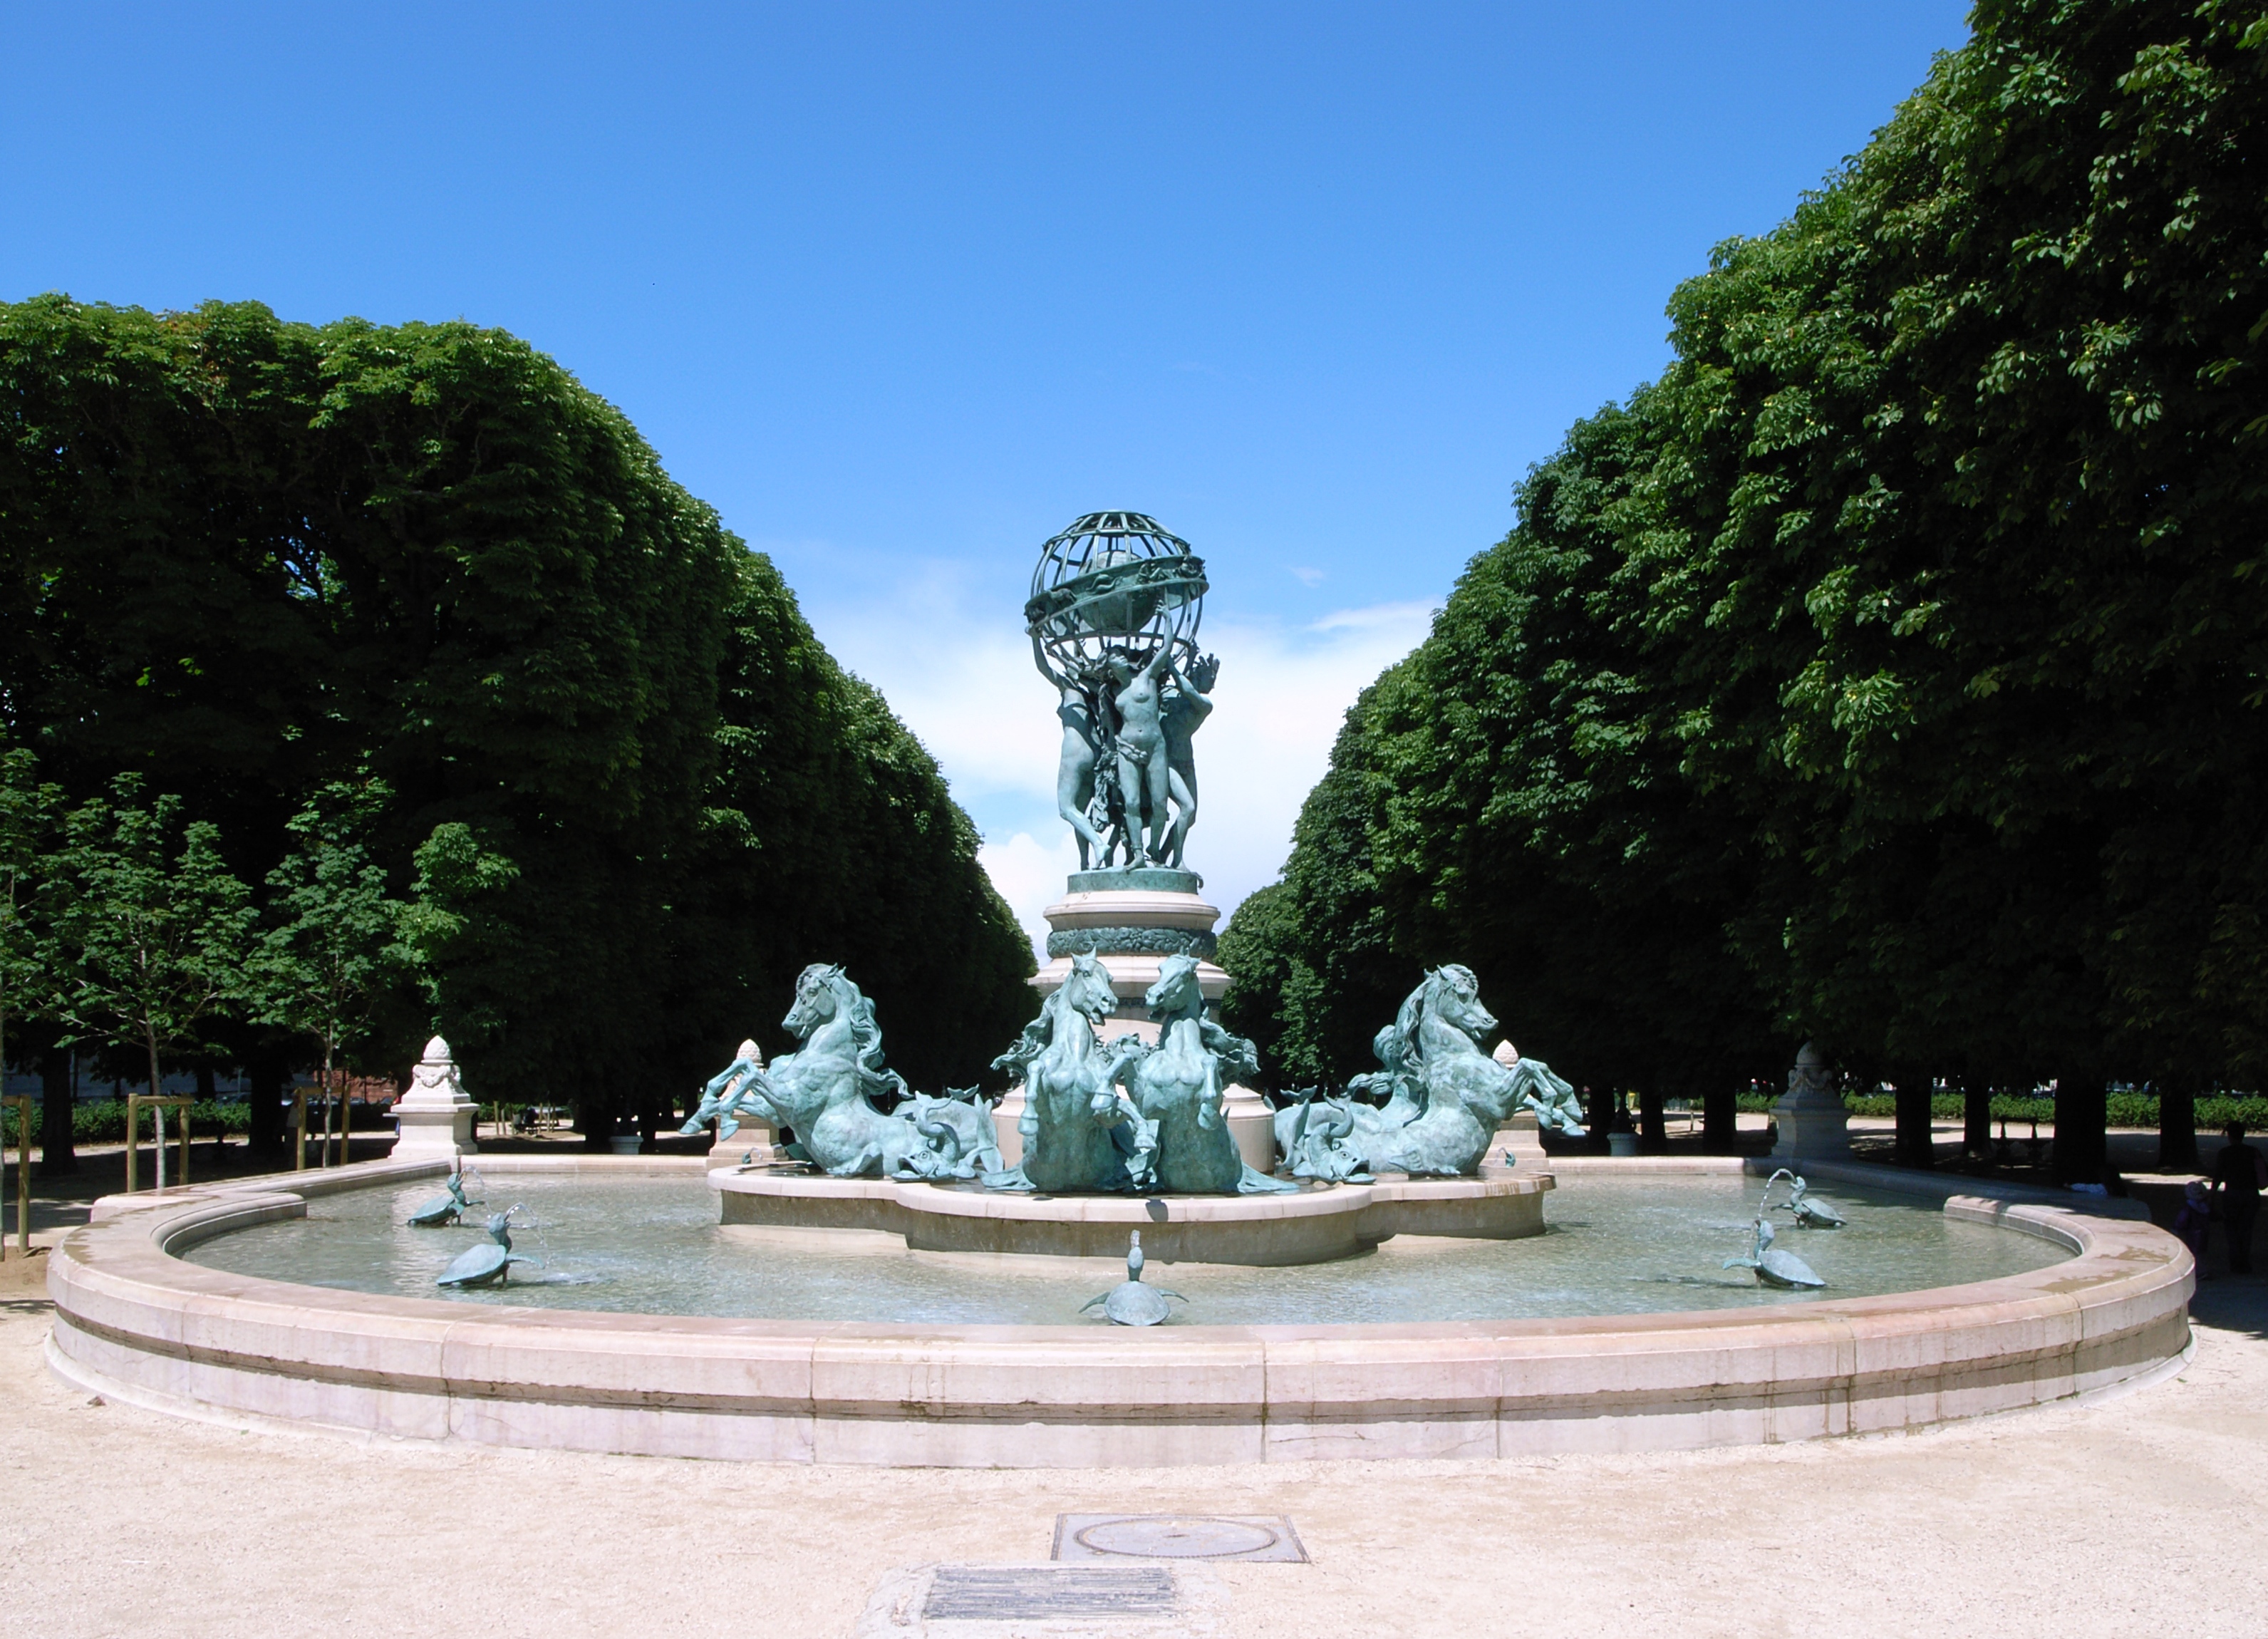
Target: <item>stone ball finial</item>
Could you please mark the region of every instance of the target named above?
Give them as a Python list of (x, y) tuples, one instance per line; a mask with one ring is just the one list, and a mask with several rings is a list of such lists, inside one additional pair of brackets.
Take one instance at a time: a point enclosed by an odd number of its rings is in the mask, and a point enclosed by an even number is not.
[(422, 1056), (423, 1061), (436, 1063), (446, 1061), (451, 1058), (451, 1051), (447, 1043), (442, 1037), (435, 1035), (426, 1045)]
[(1820, 1068), (1824, 1067), (1824, 1060), (1812, 1043), (1807, 1042), (1799, 1052), (1795, 1060), (1798, 1067), (1808, 1068)]
[(1517, 1065), (1520, 1059), (1516, 1046), (1507, 1038), (1498, 1045), (1491, 1054), (1492, 1059), (1500, 1066), (1510, 1068)]
[(736, 1059), (752, 1061), (761, 1067), (764, 1061), (759, 1047), (753, 1038), (747, 1038), (740, 1043), (736, 1051)]

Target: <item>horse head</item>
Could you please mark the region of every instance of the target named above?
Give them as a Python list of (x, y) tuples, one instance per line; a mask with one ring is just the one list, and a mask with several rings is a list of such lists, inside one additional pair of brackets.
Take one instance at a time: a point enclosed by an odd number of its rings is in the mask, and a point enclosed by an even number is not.
[(1065, 1007), (1085, 1016), (1092, 1026), (1099, 1027), (1116, 1012), (1117, 999), (1109, 973), (1092, 951), (1073, 955), (1071, 968), (1059, 991)]
[(1426, 1008), (1435, 1019), (1452, 1027), (1471, 1040), (1476, 1052), (1480, 1042), (1497, 1030), (1499, 1022), (1478, 1000), (1476, 978), (1469, 969), (1457, 964), (1447, 964), (1428, 973), (1421, 990)]
[(784, 1027), (799, 1040), (805, 1040), (836, 1015), (842, 1000), (841, 988), (844, 984), (843, 969), (838, 964), (813, 963), (805, 969), (797, 980), (795, 1002), (784, 1021)]
[(1197, 959), (1185, 952), (1167, 956), (1160, 963), (1160, 978), (1145, 991), (1145, 1000), (1154, 1018), (1165, 1019), (1197, 1016), (1203, 1013), (1204, 1000), (1198, 980)]

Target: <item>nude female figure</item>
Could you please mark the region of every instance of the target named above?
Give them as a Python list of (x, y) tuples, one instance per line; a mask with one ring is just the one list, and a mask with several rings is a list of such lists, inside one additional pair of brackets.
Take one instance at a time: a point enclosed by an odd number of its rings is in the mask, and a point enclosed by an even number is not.
[(1125, 826), (1132, 854), (1134, 839), (1148, 831), (1142, 860), (1129, 863), (1156, 862), (1162, 858), (1169, 816), (1170, 768), (1161, 717), (1163, 677), (1174, 676), (1170, 646), (1161, 646), (1138, 673), (1123, 655), (1112, 655), (1105, 664), (1116, 690), (1113, 703), (1119, 720), (1116, 739), (1117, 774), (1125, 811)]

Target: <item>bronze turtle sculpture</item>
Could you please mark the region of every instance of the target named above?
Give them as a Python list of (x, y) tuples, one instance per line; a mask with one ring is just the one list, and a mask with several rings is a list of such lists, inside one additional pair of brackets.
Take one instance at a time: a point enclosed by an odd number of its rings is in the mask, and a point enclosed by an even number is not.
[(1775, 1233), (1770, 1222), (1761, 1215), (1755, 1222), (1756, 1241), (1752, 1256), (1726, 1259), (1723, 1268), (1747, 1267), (1754, 1272), (1758, 1283), (1785, 1288), (1822, 1288), (1826, 1283), (1803, 1260), (1789, 1252), (1771, 1250)]
[(490, 1216), (485, 1226), (490, 1243), (471, 1246), (458, 1256), (436, 1281), (437, 1285), (460, 1289), (507, 1283), (509, 1267), (512, 1263), (538, 1261), (512, 1252), (508, 1224), (512, 1213), (524, 1209), (518, 1205)]
[(1145, 1262), (1138, 1229), (1130, 1232), (1130, 1249), (1127, 1257), (1128, 1281), (1092, 1299), (1079, 1309), (1082, 1314), (1100, 1304), (1112, 1325), (1148, 1327), (1163, 1322), (1169, 1313), (1167, 1298), (1186, 1303), (1189, 1300), (1179, 1293), (1143, 1284), (1140, 1274)]
[(1837, 1211), (1824, 1202), (1808, 1195), (1806, 1181), (1799, 1176), (1793, 1178), (1788, 1207), (1794, 1215), (1796, 1223), (1801, 1227), (1830, 1229), (1845, 1227), (1846, 1221)]
[(460, 1170), (450, 1175), (446, 1181), (446, 1192), (430, 1199), (416, 1208), (405, 1222), (409, 1227), (438, 1227), (457, 1224), (469, 1207), (484, 1203), (468, 1200)]

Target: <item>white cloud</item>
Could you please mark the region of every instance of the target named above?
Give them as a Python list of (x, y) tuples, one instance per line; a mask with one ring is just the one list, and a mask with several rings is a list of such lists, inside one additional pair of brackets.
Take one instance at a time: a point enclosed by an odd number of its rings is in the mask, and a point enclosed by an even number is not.
[(1044, 963), (1044, 942), (1048, 930), (1042, 912), (1065, 892), (1065, 877), (1078, 867), (1076, 844), (1067, 827), (1061, 830), (1051, 846), (1020, 831), (1004, 842), (987, 841), (978, 856), (996, 887), (1017, 915), (1018, 920), (1034, 937), (1035, 952)]
[(1312, 589), (1327, 578), (1326, 571), (1310, 566), (1289, 566), (1288, 572)]
[[(1034, 668), (1018, 605), (995, 594), (980, 602), (968, 593), (989, 579), (946, 565), (909, 567), (882, 595), (839, 605), (809, 596), (805, 605), (822, 639), (844, 663), (874, 684), (938, 759), (959, 798), (988, 830), (982, 861), (1036, 942), (1046, 935), (1040, 912), (1059, 894), (1077, 856), (1069, 831), (1054, 819), (1054, 781), (1061, 741), (1053, 691)], [(1400, 602), (1339, 610), (1306, 627), (1208, 620), (1204, 641), (1223, 662), (1212, 714), (1196, 743), (1202, 809), (1189, 842), (1189, 862), (1206, 877), (1206, 895), (1226, 912), (1281, 871), (1300, 802), (1324, 771), (1344, 712), (1362, 689), (1425, 637), (1435, 604)]]

